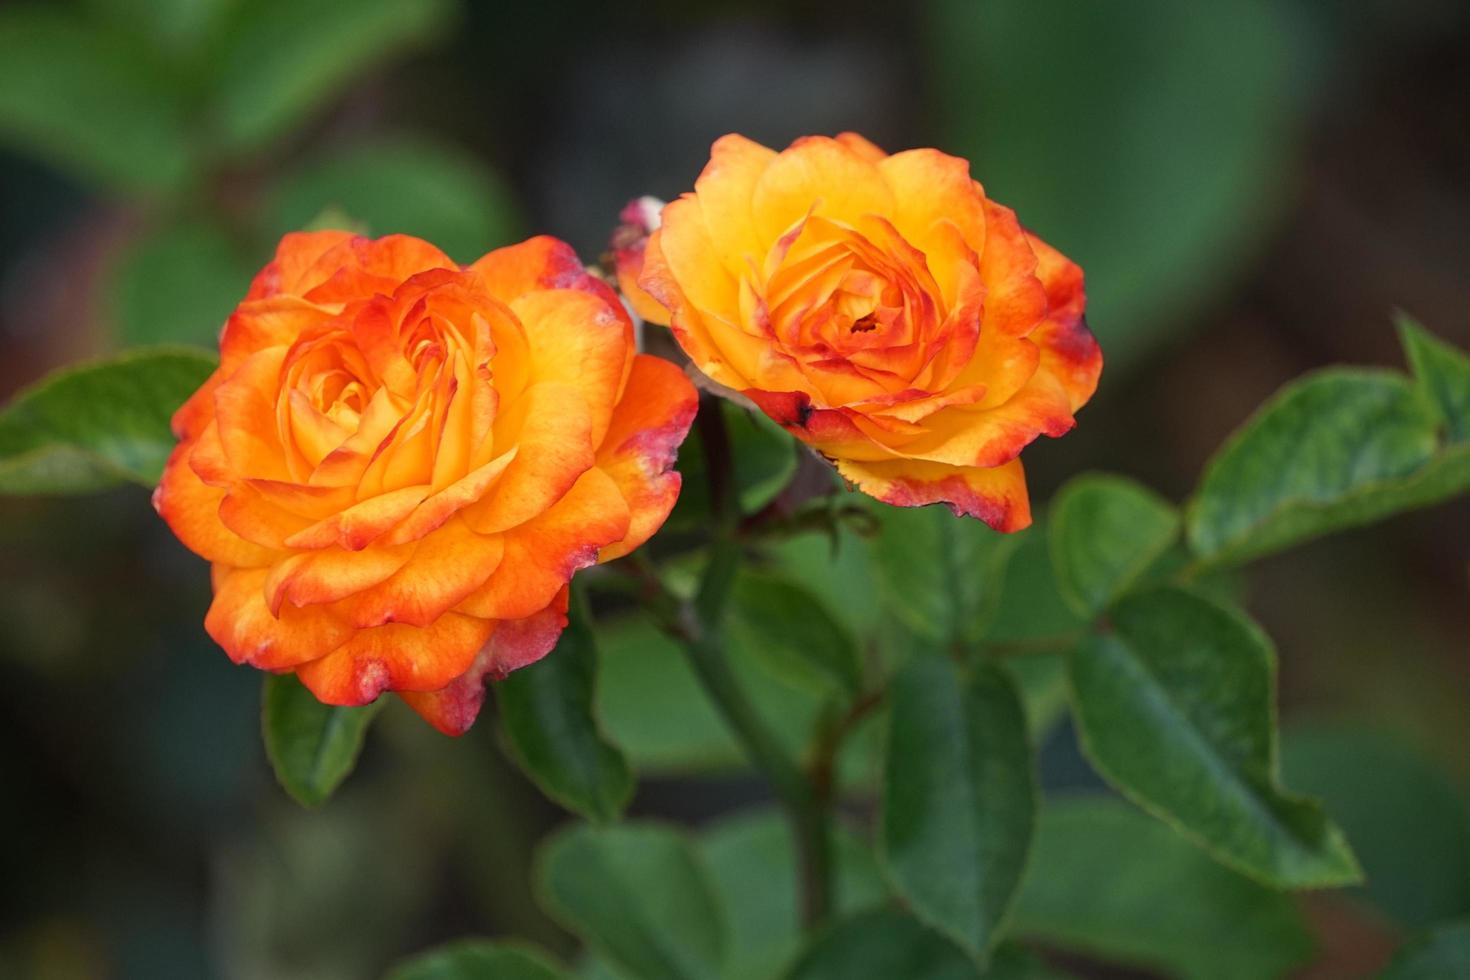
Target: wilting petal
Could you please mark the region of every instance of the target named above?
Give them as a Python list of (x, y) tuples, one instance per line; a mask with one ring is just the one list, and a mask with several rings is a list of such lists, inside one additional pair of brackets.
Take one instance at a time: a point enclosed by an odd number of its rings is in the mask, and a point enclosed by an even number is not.
[(441, 690), (430, 692), (404, 692), (399, 696), (422, 717), (444, 734), (454, 736), (462, 734), (473, 724), (484, 702), (486, 682), (502, 679), (512, 671), (537, 661), (552, 651), (567, 623), (568, 590), (564, 587), (546, 608), (526, 618), (498, 623), (488, 643), (481, 649), (470, 669)]

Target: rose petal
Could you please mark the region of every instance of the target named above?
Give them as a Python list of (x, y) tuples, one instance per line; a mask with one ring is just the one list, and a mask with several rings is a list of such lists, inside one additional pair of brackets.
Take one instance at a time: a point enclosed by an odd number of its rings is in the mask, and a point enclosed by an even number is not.
[(614, 411), (606, 436), (597, 454), (597, 466), (613, 480), (631, 512), (628, 530), (621, 540), (601, 548), (600, 561), (608, 561), (633, 551), (661, 527), (676, 501), (681, 483), (680, 474), (673, 470), (678, 448), (687, 434), (698, 407), (698, 394), (681, 370), (666, 360), (642, 354), (636, 356), (624, 395)]
[(297, 668), (298, 679), (324, 703), (348, 706), (370, 703), (384, 691), (437, 691), (468, 670), (495, 628), (495, 623), (449, 612), (425, 627), (394, 624), (354, 631), (347, 640), (329, 654)]
[(576, 571), (596, 563), (600, 549), (627, 536), (631, 523), (630, 510), (613, 478), (595, 467), (585, 472), (573, 488), (548, 511), (504, 534), (505, 554), (494, 574), (456, 608), (458, 612), (489, 619), (519, 619), (543, 608)]
[(213, 571), (214, 598), (205, 619), (205, 628), (213, 640), (222, 647), (235, 663), (246, 663), (267, 670), (286, 670), (326, 655), (346, 641), (352, 632), (351, 627), (330, 610), (320, 607), (301, 609), (291, 606), (283, 607), (279, 617), (272, 614), (262, 594), (269, 569), (235, 569), (216, 564)]
[(537, 661), (552, 651), (567, 623), (568, 590), (564, 587), (546, 608), (526, 618), (498, 623), (488, 643), (481, 649), (470, 669), (440, 690), (431, 692), (404, 692), (399, 694), (409, 706), (442, 733), (452, 736), (461, 735), (471, 727), (484, 703), (486, 682), (501, 680), (512, 671)]
[(957, 467), (939, 463), (910, 460), (871, 462), (837, 460), (838, 472), (866, 493), (885, 503), (908, 507), (944, 502), (957, 516), (977, 517), (999, 532), (1014, 532), (1029, 526), (1031, 517), (1022, 464), (1018, 459), (996, 468)]
[(184, 545), (207, 560), (233, 566), (255, 567), (268, 565), (279, 556), (278, 552), (240, 537), (222, 523), (218, 514), (225, 491), (203, 483), (186, 461), (193, 448), (190, 442), (182, 442), (173, 450), (152, 498), (153, 506)]

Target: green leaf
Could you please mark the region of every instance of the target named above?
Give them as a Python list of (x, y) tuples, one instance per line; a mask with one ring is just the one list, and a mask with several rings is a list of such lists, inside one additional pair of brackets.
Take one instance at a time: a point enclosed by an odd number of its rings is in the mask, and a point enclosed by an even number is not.
[(1470, 809), (1464, 796), (1439, 765), (1402, 741), (1371, 729), (1345, 724), (1320, 723), (1290, 727), (1283, 733), (1282, 768), (1289, 784), (1321, 798), (1350, 840), (1365, 872), (1364, 896), (1382, 912), (1410, 927), (1419, 928), (1470, 914)]
[(208, 378), (216, 363), (212, 354), (182, 348), (152, 348), (63, 369), (22, 391), (0, 413), (0, 494), (85, 493), (130, 481), (146, 485), (155, 485), (175, 441), (169, 427), (170, 415)]
[(1381, 975), (1380, 980), (1452, 980), (1470, 975), (1470, 919), (1441, 926), (1403, 947)]
[(1112, 609), (1110, 629), (1086, 639), (1070, 661), (1075, 713), (1083, 746), (1100, 773), (1131, 798), (1199, 842), (1220, 861), (1271, 884), (1291, 889), (1355, 883), (1361, 876), (1345, 840), (1317, 803), (1282, 791), (1278, 781), (1275, 721), (1275, 654), (1266, 636), (1241, 614), (1187, 591), (1168, 589), (1128, 597)]
[(80, 176), (122, 189), (150, 191), (176, 189), (188, 179), (193, 168), (177, 83), (142, 42), (121, 31), (85, 21), (73, 10), (23, 3), (0, 11), (0, 139), (34, 152)]
[[(620, 746), (640, 772), (666, 774), (738, 770), (746, 766), (746, 758), (692, 671), (682, 648), (663, 634), (642, 614), (637, 613), (598, 624), (600, 663), (596, 696), (597, 712), (613, 742)], [(790, 753), (799, 754), (808, 745), (824, 699), (787, 682), (738, 645), (728, 647), (732, 667), (747, 696), (755, 703), (758, 713)]]
[(863, 638), (877, 630), (882, 619), (882, 605), (872, 599), (878, 588), (870, 555), (869, 542), (844, 526), (837, 533), (835, 541), (826, 535), (811, 533), (798, 535), (771, 543), (768, 549), (774, 568), (784, 577), (801, 583), (832, 612), (854, 637)]
[(1169, 828), (1117, 800), (1098, 797), (1051, 801), (1041, 811), (1033, 854), (1014, 911), (1010, 932), (1054, 945), (1155, 970), (1180, 980), (1227, 980), (1279, 977), (1311, 956), (1313, 942), (1293, 899), (1218, 865)]
[(794, 686), (806, 688), (819, 695), (834, 691), (855, 696), (862, 687), (862, 669), (855, 641), (810, 592), (778, 576), (744, 569), (737, 578), (727, 610), (727, 641), (761, 661), (768, 670), (787, 679)]
[(182, 59), (196, 59), (205, 55), (215, 30), (238, 0), (88, 0), (87, 6), (119, 28), (131, 30), (146, 38), (152, 46)]
[(215, 136), (224, 151), (254, 150), (274, 141), (307, 119), (335, 97), (359, 75), (403, 53), (425, 47), (442, 34), (455, 10), (450, 0), (317, 0), (308, 4), (295, 0), (259, 0), (238, 6), (238, 16), (225, 33), (228, 43), (217, 59), (213, 97)]
[(1152, 491), (1129, 479), (1095, 473), (1073, 479), (1058, 492), (1048, 512), (1051, 553), (1061, 594), (1080, 616), (1092, 617), (1112, 603), (1167, 551), (1179, 532), (1180, 519), (1172, 506)]
[(470, 155), (430, 140), (403, 137), (355, 143), (311, 160), (281, 183), (267, 204), (273, 228), (279, 235), (305, 226), (323, 212), (332, 208), (365, 226), (370, 235), (409, 234), (430, 241), (460, 262), (472, 262), (492, 249), (518, 239), (522, 223), (511, 191), (495, 173)]
[[(701, 833), (699, 845), (729, 924), (730, 952), (723, 980), (772, 980), (797, 953), (801, 943), (796, 882), (797, 862), (788, 822), (782, 814), (769, 808), (724, 818)], [(860, 840), (840, 827), (834, 832), (835, 892), (837, 912), (845, 913), (880, 905), (887, 895), (873, 858)]]
[(882, 529), (871, 548), (889, 612), (916, 635), (936, 644), (968, 646), (978, 641), (999, 609), (1000, 583), (1006, 563), (1018, 544), (1016, 536), (999, 534), (976, 519), (957, 518), (942, 507), (904, 508), (874, 505), (873, 511)]
[(516, 762), (548, 797), (590, 820), (616, 820), (631, 797), (634, 787), (633, 776), (622, 753), (606, 739), (594, 714), (593, 698), (598, 664), (595, 633), (580, 603), (573, 604), (569, 623), (554, 651), (537, 663), (514, 672), (494, 686), (504, 731)]
[(577, 826), (557, 835), (540, 851), (537, 878), (544, 907), (559, 921), (610, 960), (642, 980), (716, 980), (720, 975), (726, 947), (726, 926), (711, 884), (688, 839), (673, 829), (657, 825), (633, 823), (606, 827)]
[(387, 975), (386, 980), (566, 980), (570, 976), (544, 954), (532, 948), (487, 940), (467, 939), (450, 943), (417, 955), (395, 966)]
[(893, 910), (875, 910), (845, 919), (817, 938), (788, 975), (788, 980), (978, 980), (979, 974), (973, 962), (958, 948), (910, 917)]
[(342, 707), (323, 704), (292, 674), (270, 674), (265, 677), (262, 696), (262, 732), (266, 750), (278, 782), (295, 799), (304, 806), (315, 807), (326, 801), (355, 766), (369, 725), (387, 701), (382, 699), (362, 707)]
[(1049, 551), (1047, 534), (1044, 526), (1039, 522), (1028, 529), (1011, 536), (1015, 541), (1013, 554), (1005, 566), (996, 598), (999, 608), (983, 638), (986, 642), (1009, 643), (1041, 643), (1077, 632), (1086, 626), (1086, 620), (1079, 616), (1062, 597)]
[(118, 320), (120, 339), (126, 345), (177, 343), (215, 344), (225, 321), (247, 291), (254, 271), (222, 230), (206, 223), (189, 223), (160, 228), (131, 245), (121, 257), (112, 280), (112, 307)]
[(1065, 714), (1068, 700), (1067, 655), (1061, 652), (1053, 654), (1035, 654), (1010, 658), (1004, 666), (1014, 680), (1024, 707), (1028, 730), (1033, 744), (1039, 744)]
[(1415, 378), (1428, 399), (1439, 420), (1446, 428), (1447, 440), (1450, 445), (1470, 442), (1470, 358), (1456, 348), (1435, 337), (1409, 316), (1401, 314), (1397, 320), (1400, 337)]
[(1036, 791), (1023, 709), (1009, 676), (991, 662), (980, 663), (964, 678), (947, 658), (918, 656), (894, 678), (891, 690), (892, 710), (885, 764), (880, 856), (887, 873), (919, 918), (942, 932), (983, 963), (996, 938), (1021, 876), (1034, 822)]
[[(753, 514), (770, 503), (788, 483), (796, 470), (798, 445), (792, 437), (764, 415), (746, 410), (722, 399), (718, 402), (724, 414), (735, 464), (734, 472), (742, 513)], [(683, 479), (679, 498), (669, 520), (673, 527), (703, 527), (710, 506), (704, 455), (697, 426), (681, 448), (676, 465)]]
[(1281, 213), (1278, 195), (1290, 185), (1303, 79), (1311, 79), (1310, 36), (1287, 5), (1264, 0), (1240, 0), (1227, 4), (1182, 4), (1169, 0), (1132, 0), (1125, 17), (1116, 5), (1057, 0), (944, 0), (923, 5), (941, 146), (974, 162), (974, 175), (1027, 226), (1086, 269), (1089, 318), (1096, 324), (1113, 373), (1159, 342), (1176, 337), (1196, 312), (1224, 293), (1264, 242), (1272, 219)]
[(1236, 432), (1210, 462), (1187, 512), (1188, 540), (1195, 553), (1210, 565), (1242, 562), (1328, 532), (1368, 523), (1399, 511), (1433, 504), (1470, 488), (1470, 443), (1462, 439), (1470, 424), (1470, 361), (1406, 321), (1400, 329), (1418, 380), (1389, 371), (1327, 369), (1285, 386)]

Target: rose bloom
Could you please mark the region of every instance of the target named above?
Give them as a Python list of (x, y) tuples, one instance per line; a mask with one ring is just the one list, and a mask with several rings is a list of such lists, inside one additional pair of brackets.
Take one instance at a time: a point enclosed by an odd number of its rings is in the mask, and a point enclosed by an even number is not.
[(235, 662), (296, 676), (326, 704), (361, 705), (393, 690), (440, 730), (455, 735), (470, 727), (484, 698), (484, 682), (536, 661), (553, 647), (566, 622), (568, 580), (577, 569), (627, 553), (657, 530), (673, 506), (681, 482), (671, 463), (696, 411), (696, 394), (677, 366), (633, 351), (632, 324), (611, 289), (587, 273), (568, 245), (546, 236), (497, 250), (464, 269), (424, 241), (404, 236), (370, 239), (328, 231), (288, 235), (222, 330), (220, 367), (173, 417), (179, 441), (154, 496), (155, 507), (186, 546), (213, 563), (214, 598), (204, 626)]
[[(668, 204), (645, 246), (638, 285), (665, 310), (637, 308), (667, 324), (696, 366), (714, 382), (740, 393), (831, 462), (846, 480), (885, 503), (907, 506), (944, 502), (958, 515), (976, 516), (1000, 531), (1015, 531), (1031, 523), (1020, 452), (1039, 435), (1060, 436), (1075, 426), (1074, 413), (1094, 393), (1103, 360), (1083, 317), (1083, 276), (1077, 266), (1019, 225), (1013, 211), (988, 199), (963, 160), (926, 148), (889, 155), (858, 135), (801, 138), (780, 154), (735, 134), (719, 139), (693, 191)], [(635, 253), (625, 242), (617, 253), (625, 259)]]

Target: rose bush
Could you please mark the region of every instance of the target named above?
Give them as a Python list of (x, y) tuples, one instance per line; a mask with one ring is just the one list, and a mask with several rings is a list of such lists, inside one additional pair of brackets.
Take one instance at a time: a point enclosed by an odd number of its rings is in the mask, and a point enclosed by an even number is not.
[(457, 734), (470, 726), (484, 697), (483, 682), (535, 661), (550, 651), (566, 622), (567, 584), (576, 569), (630, 552), (659, 528), (679, 493), (679, 475), (670, 468), (695, 411), (695, 391), (675, 365), (634, 352), (631, 324), (612, 290), (587, 273), (569, 246), (546, 236), (494, 251), (464, 269), (424, 241), (398, 235), (373, 241), (339, 231), (288, 235), (223, 328), (219, 368), (173, 418), (179, 440), (153, 498), (158, 511), (186, 546), (213, 563), (214, 592), (205, 628), (234, 661), (273, 671), (292, 671), (324, 703), (357, 706), (393, 690), (440, 730)]
[[(888, 155), (858, 135), (834, 138), (805, 137), (780, 154), (735, 134), (718, 140), (694, 191), (667, 205), (644, 250), (639, 286), (658, 302), (680, 345), (709, 379), (740, 393), (834, 464), (845, 479), (879, 500), (905, 507), (940, 502), (1007, 532), (1028, 526), (1031, 515), (1019, 453), (1039, 435), (1062, 436), (1096, 387), (1103, 359), (1085, 323), (1082, 270), (1020, 225), (1012, 211), (988, 199), (963, 160), (927, 148)], [(638, 249), (622, 241), (616, 252), (625, 265)]]

